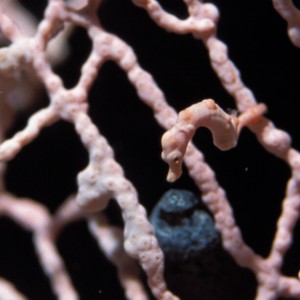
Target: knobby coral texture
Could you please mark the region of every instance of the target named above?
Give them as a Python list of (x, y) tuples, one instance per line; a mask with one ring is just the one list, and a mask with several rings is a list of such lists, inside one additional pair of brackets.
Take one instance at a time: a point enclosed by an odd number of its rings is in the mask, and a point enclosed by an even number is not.
[[(0, 299), (179, 299), (180, 283), (168, 282), (176, 279), (171, 269), (164, 272), (166, 259), (147, 216), (160, 198), (170, 187), (194, 191), (202, 200), (208, 222), (213, 222), (227, 259), (213, 259), (205, 252), (205, 262), (197, 260), (197, 268), (212, 266), (208, 272), (196, 270), (189, 260), (188, 273), (202, 274), (201, 285), (212, 273), (217, 284), (206, 294), (215, 299), (225, 299), (221, 287), (238, 291), (227, 295), (245, 299), (300, 299), (300, 284), (297, 275), (300, 268), (298, 219), (300, 204), (300, 165), (298, 127), (299, 105), (299, 38), (300, 14), (296, 1), (235, 1), (160, 0), (71, 0), (65, 1), (1, 0), (0, 5), (0, 105), (0, 145), (1, 177), (0, 211), (1, 257)], [(171, 166), (166, 183), (167, 166), (160, 156)], [(221, 285), (224, 278), (231, 283)], [(197, 284), (195, 276), (189, 281)], [(199, 300), (205, 296), (199, 291)], [(235, 266), (228, 268), (228, 261)]]

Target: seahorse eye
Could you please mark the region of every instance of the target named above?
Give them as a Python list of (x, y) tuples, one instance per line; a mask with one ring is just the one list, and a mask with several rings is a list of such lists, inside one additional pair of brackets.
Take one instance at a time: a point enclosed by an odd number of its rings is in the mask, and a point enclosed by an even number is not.
[(173, 160), (174, 163), (177, 164), (179, 163), (180, 158), (179, 157), (175, 157)]
[(182, 159), (182, 156), (180, 151), (177, 150), (173, 151), (171, 154), (170, 152), (169, 158), (169, 162), (176, 165), (179, 165)]

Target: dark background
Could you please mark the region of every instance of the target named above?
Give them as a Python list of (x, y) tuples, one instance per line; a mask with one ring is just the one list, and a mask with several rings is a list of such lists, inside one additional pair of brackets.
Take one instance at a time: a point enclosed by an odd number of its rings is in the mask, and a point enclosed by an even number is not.
[[(219, 38), (228, 44), (230, 57), (240, 70), (245, 84), (253, 90), (258, 101), (266, 103), (268, 107), (267, 115), (277, 126), (292, 134), (294, 147), (300, 149), (298, 118), (300, 111), (300, 51), (291, 44), (286, 33), (286, 24), (273, 8), (270, 0), (226, 1), (212, 1), (219, 7), (221, 16), (218, 28)], [(223, 109), (234, 108), (234, 102), (222, 87), (210, 66), (207, 53), (201, 42), (193, 39), (191, 35), (181, 36), (166, 32), (156, 26), (142, 9), (135, 6), (128, 0), (104, 0), (99, 13), (102, 24), (107, 30), (116, 34), (130, 44), (134, 49), (142, 66), (151, 73), (171, 104), (179, 110), (205, 98), (213, 98)], [(124, 168), (126, 175), (137, 188), (141, 203), (150, 211), (163, 193), (171, 187), (187, 189), (198, 192), (184, 169), (184, 176), (173, 185), (165, 182), (167, 167), (160, 159), (160, 138), (163, 132), (155, 122), (151, 110), (141, 102), (122, 71), (112, 62), (108, 62), (101, 69), (90, 93), (90, 115), (115, 150), (116, 158)], [(241, 228), (245, 241), (261, 255), (266, 256), (270, 248), (290, 172), (285, 163), (265, 152), (250, 132), (244, 129), (237, 147), (229, 152), (222, 152), (213, 147), (210, 135), (206, 130), (200, 129), (195, 136), (195, 142), (203, 151), (208, 162), (216, 172), (217, 178), (226, 191), (235, 213), (237, 223)], [(30, 197), (45, 204), (53, 213), (68, 195), (76, 191), (76, 174), (87, 165), (87, 156), (71, 124), (60, 122), (47, 129), (32, 143), (26, 147), (8, 166), (6, 181), (8, 190), (19, 196)], [(88, 232), (84, 222), (78, 222), (66, 228), (58, 240), (58, 247), (65, 261), (74, 283), (82, 299), (124, 299), (114, 268), (105, 259)], [(15, 283), (18, 288), (31, 299), (54, 299), (47, 280), (37, 262), (31, 240), (31, 235), (9, 220), (2, 218), (0, 224), (1, 253), (0, 258), (0, 275)], [(77, 82), (80, 72), (80, 67), (90, 51), (90, 42), (84, 30), (78, 28), (70, 40), (72, 52), (68, 60), (55, 71), (62, 76), (67, 87), (71, 87)], [(295, 243), (287, 254), (283, 269), (286, 275), (296, 276), (300, 267), (300, 243), (298, 237), (300, 228), (296, 228)], [(188, 15), (181, 0), (158, 1), (169, 11), (180, 17)], [(29, 8), (41, 19), (47, 1), (22, 0), (23, 4)], [(32, 111), (19, 117), (18, 122), (9, 135), (24, 127)], [(109, 208), (113, 222), (121, 223), (118, 208), (114, 204)], [(34, 111), (46, 105), (48, 100), (45, 94)], [(248, 292), (245, 281), (245, 299), (253, 299), (253, 291)]]

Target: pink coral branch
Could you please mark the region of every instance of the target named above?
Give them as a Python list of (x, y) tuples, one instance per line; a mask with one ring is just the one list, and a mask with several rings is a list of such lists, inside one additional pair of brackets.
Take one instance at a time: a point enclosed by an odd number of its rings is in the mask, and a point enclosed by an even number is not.
[(110, 224), (108, 219), (101, 213), (92, 214), (86, 213), (79, 209), (75, 201), (75, 197), (71, 195), (61, 206), (55, 214), (52, 219), (51, 225), (48, 230), (53, 238), (57, 239), (59, 235), (65, 227), (79, 220), (86, 219), (88, 223), (88, 227), (92, 235), (96, 240), (100, 249), (104, 252), (105, 256), (117, 267), (120, 281), (125, 291), (127, 299), (140, 300), (144, 300), (148, 299), (147, 293), (144, 289), (139, 277), (139, 271), (136, 262), (127, 255), (123, 246), (123, 234), (121, 229)]
[(54, 109), (50, 108), (43, 109), (36, 113), (29, 119), (28, 124), (24, 129), (16, 134), (12, 138), (7, 140), (0, 145), (0, 160), (1, 162), (10, 160), (11, 159), (18, 154), (19, 151), (27, 144), (37, 137), (40, 132), (44, 127), (54, 123), (54, 122), (58, 120), (57, 116), (53, 110)]
[(139, 279), (140, 273), (134, 260), (131, 259), (126, 253), (123, 247), (123, 234), (120, 228), (109, 225), (107, 218), (102, 214), (98, 214), (90, 219), (89, 224), (89, 229), (91, 233), (97, 241), (100, 248), (104, 253), (108, 259), (114, 263), (117, 266), (119, 279), (121, 284), (125, 290), (127, 299), (138, 300), (147, 300), (148, 298), (146, 291), (144, 289), (142, 284)]
[(33, 233), (35, 248), (40, 262), (47, 276), (49, 277), (53, 290), (59, 299), (78, 299), (77, 294), (73, 287), (70, 279), (63, 262), (55, 246), (53, 238), (49, 234), (49, 227), (51, 222), (51, 218), (46, 208), (42, 205), (28, 199), (17, 199), (9, 194), (5, 194), (0, 196), (0, 214), (7, 216), (12, 219), (22, 227), (25, 228)]
[(273, 0), (273, 5), (274, 7), (282, 17), (283, 18), (287, 21), (288, 29), (288, 35), (291, 41), (295, 46), (299, 48), (300, 46), (300, 20), (299, 22), (300, 15), (300, 11), (297, 9), (292, 0)]
[(22, 300), (26, 300), (29, 298), (27, 298), (18, 291), (14, 286), (14, 285), (5, 279), (4, 278), (0, 278), (0, 292), (2, 299), (7, 299)]

